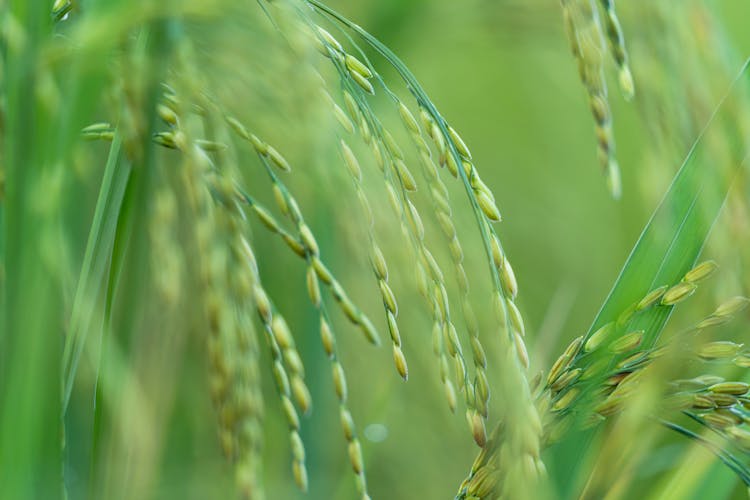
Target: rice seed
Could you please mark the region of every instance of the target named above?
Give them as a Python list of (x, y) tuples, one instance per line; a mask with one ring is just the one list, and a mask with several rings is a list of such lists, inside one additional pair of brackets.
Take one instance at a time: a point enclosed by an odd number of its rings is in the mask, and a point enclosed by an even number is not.
[(732, 321), (734, 318), (731, 316), (719, 316), (711, 315), (704, 319), (695, 326), (696, 329), (699, 330), (722, 325)]
[(710, 426), (716, 428), (723, 429), (735, 426), (735, 421), (727, 416), (713, 412), (702, 415), (702, 420)]
[(388, 310), (395, 315), (398, 314), (398, 308), (395, 296), (389, 286), (384, 280), (380, 280), (379, 283), (382, 298), (385, 305)]
[(475, 443), (480, 447), (485, 447), (487, 440), (486, 430), (484, 420), (478, 412), (470, 410), (467, 410), (467, 418)]
[(412, 174), (402, 159), (396, 158), (394, 165), (403, 188), (407, 191), (413, 192), (417, 190), (417, 185), (415, 180)]
[(315, 238), (310, 228), (306, 224), (302, 223), (299, 227), (299, 232), (301, 240), (306, 249), (310, 252), (310, 254), (315, 256), (319, 255), (319, 248)]
[(518, 293), (518, 286), (514, 271), (513, 270), (508, 259), (503, 257), (502, 260), (502, 266), (499, 267), (501, 282), (506, 293), (509, 297), (514, 301)]
[(361, 169), (359, 163), (350, 148), (342, 138), (341, 143), (340, 142), (343, 157), (349, 171), (352, 176), (357, 182), (361, 182), (362, 176)]
[(708, 260), (697, 265), (685, 274), (682, 281), (695, 284), (706, 279), (715, 273), (718, 268), (718, 264), (712, 260)]
[(523, 337), (525, 334), (525, 328), (524, 324), (523, 319), (520, 312), (515, 303), (511, 300), (506, 300), (511, 326), (514, 330), (518, 334)]
[(349, 74), (354, 82), (358, 85), (361, 89), (369, 94), (374, 95), (375, 91), (372, 84), (366, 77), (359, 73), (355, 71), (350, 71)]
[(561, 412), (569, 408), (572, 403), (578, 396), (581, 390), (575, 387), (570, 389), (561, 396), (557, 401), (553, 403), (552, 408), (551, 408), (553, 412)]
[(617, 339), (610, 344), (609, 349), (616, 354), (621, 354), (637, 348), (642, 342), (644, 335), (644, 330), (639, 330), (628, 333)]
[(396, 345), (393, 345), (393, 355), (395, 364), (398, 372), (402, 378), (406, 381), (408, 378), (408, 369), (406, 360), (404, 355), (400, 347)]
[(414, 134), (419, 135), (421, 131), (420, 130), (418, 123), (413, 115), (406, 105), (400, 101), (398, 103), (398, 108), (401, 118), (408, 130)]
[(312, 304), (317, 308), (321, 306), (321, 296), (319, 283), (317, 275), (314, 268), (311, 266), (307, 268), (306, 277), (306, 281), (308, 293)]
[(715, 342), (708, 343), (699, 347), (696, 353), (699, 357), (705, 360), (716, 360), (733, 358), (737, 355), (742, 347), (742, 344), (736, 344), (730, 341), (717, 341)]
[(354, 56), (350, 54), (347, 54), (344, 61), (346, 66), (349, 71), (357, 73), (364, 78), (368, 79), (372, 78), (373, 74), (369, 67), (367, 66)]
[(490, 220), (494, 222), (500, 222), (502, 219), (499, 211), (495, 203), (488, 194), (484, 191), (476, 191), (474, 192), (476, 200), (480, 208), (486, 217)]
[(582, 373), (582, 368), (575, 368), (577, 369), (570, 370), (566, 372), (561, 376), (550, 386), (551, 390), (555, 392), (559, 392), (568, 387), (574, 384), (580, 377)]
[(555, 362), (552, 366), (548, 375), (546, 384), (549, 386), (557, 380), (557, 379), (568, 367), (577, 353), (583, 341), (583, 335), (573, 340), (562, 354)]
[(746, 297), (740, 296), (736, 296), (727, 300), (719, 306), (713, 314), (715, 316), (730, 316), (739, 312), (743, 310), (750, 304), (750, 300)]
[(348, 449), (350, 462), (355, 473), (360, 475), (364, 469), (361, 445), (358, 439), (355, 438), (349, 442)]
[(746, 383), (740, 382), (723, 382), (712, 385), (707, 389), (714, 393), (728, 394), (737, 396), (741, 396), (746, 394), (750, 390), (750, 386)]
[(374, 270), (377, 278), (384, 281), (388, 279), (388, 270), (386, 262), (383, 254), (381, 250), (377, 245), (373, 244), (371, 251), (371, 263)]
[(325, 318), (321, 314), (320, 329), (320, 333), (323, 346), (325, 351), (329, 358), (333, 356), (335, 352), (335, 338), (328, 323)]
[(313, 256), (312, 260), (312, 264), (320, 280), (327, 285), (331, 286), (333, 283), (333, 276), (326, 266), (317, 256)]
[(338, 361), (334, 360), (332, 364), (332, 370), (334, 386), (335, 391), (339, 401), (344, 402), (347, 398), (347, 388), (345, 374), (342, 365)]
[(530, 362), (526, 346), (521, 335), (517, 331), (514, 334), (515, 345), (517, 357), (521, 363), (524, 368), (528, 370)]
[(641, 311), (646, 309), (659, 302), (669, 287), (668, 285), (664, 285), (653, 290), (646, 295), (636, 306), (636, 311)]
[(269, 145), (268, 144), (266, 154), (271, 161), (273, 165), (283, 171), (287, 172), (291, 172), (291, 166), (287, 161), (276, 149)]
[(317, 28), (318, 32), (326, 44), (331, 47), (338, 52), (344, 53), (343, 48), (339, 42), (326, 30), (319, 26)]
[(684, 281), (670, 288), (662, 297), (660, 304), (666, 306), (672, 306), (684, 300), (692, 295), (697, 289), (697, 285), (689, 281)]
[(462, 156), (470, 160), (472, 157), (470, 152), (464, 141), (457, 132), (452, 126), (448, 126), (448, 131), (451, 139), (455, 146), (458, 153)]
[(613, 332), (615, 328), (615, 322), (610, 322), (601, 327), (595, 332), (586, 340), (583, 348), (585, 352), (590, 352), (598, 348)]

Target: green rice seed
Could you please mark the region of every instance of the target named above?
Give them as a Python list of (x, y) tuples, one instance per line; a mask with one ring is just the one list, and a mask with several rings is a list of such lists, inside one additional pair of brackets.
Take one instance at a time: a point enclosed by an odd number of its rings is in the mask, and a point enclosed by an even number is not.
[(575, 383), (580, 377), (582, 373), (582, 368), (575, 368), (577, 369), (570, 370), (566, 372), (561, 376), (551, 385), (551, 389), (556, 392), (559, 392)]
[(715, 402), (710, 398), (706, 396), (698, 394), (693, 394), (692, 408), (697, 409), (711, 409), (716, 408)]
[(312, 404), (311, 396), (307, 386), (302, 378), (298, 376), (293, 376), (291, 382), (291, 386), (292, 394), (296, 402), (302, 413), (306, 415), (309, 414)]
[(501, 470), (490, 467), (481, 467), (471, 479), (466, 487), (467, 500), (473, 497), (478, 499), (489, 498), (497, 489), (503, 476)]
[(518, 286), (515, 274), (507, 258), (502, 258), (502, 266), (499, 268), (501, 281), (504, 290), (509, 296), (514, 301), (518, 293)]
[(319, 255), (319, 248), (315, 238), (310, 228), (306, 224), (302, 223), (299, 228), (300, 237), (303, 244), (310, 253), (310, 254), (315, 256)]
[(269, 145), (268, 144), (266, 154), (273, 164), (282, 171), (289, 172), (291, 171), (291, 166), (287, 161), (276, 149)]
[(736, 356), (742, 347), (742, 344), (736, 344), (730, 341), (717, 341), (702, 345), (697, 351), (696, 354), (701, 358), (705, 360), (715, 360), (732, 358)]
[(395, 364), (398, 372), (402, 378), (406, 381), (408, 378), (408, 368), (406, 360), (404, 354), (399, 346), (393, 345), (393, 355)]
[(398, 101), (398, 107), (399, 113), (406, 127), (414, 134), (419, 135), (420, 133), (420, 129), (418, 124), (415, 118), (409, 109), (402, 103), (404, 102)]
[(323, 316), (321, 314), (320, 321), (320, 337), (323, 344), (323, 348), (328, 356), (329, 358), (335, 354), (336, 348), (336, 339), (333, 335), (333, 333), (330, 326)]
[(256, 204), (252, 204), (252, 208), (262, 223), (271, 231), (277, 233), (280, 231), (280, 227), (275, 219), (269, 211), (262, 207)]
[(735, 425), (734, 420), (724, 415), (719, 414), (713, 412), (702, 415), (702, 420), (709, 425), (716, 428), (723, 429), (731, 427)]
[(377, 278), (384, 281), (388, 279), (388, 270), (386, 262), (383, 254), (381, 250), (377, 245), (373, 244), (371, 254), (371, 262), (372, 266)]
[(688, 298), (698, 289), (694, 282), (684, 281), (672, 287), (667, 291), (666, 291), (661, 300), (660, 304), (666, 306), (672, 306)]
[(613, 332), (615, 328), (615, 322), (610, 322), (601, 327), (595, 332), (591, 335), (584, 345), (584, 352), (590, 352), (598, 348)]
[(617, 339), (610, 344), (609, 348), (613, 353), (620, 354), (636, 349), (642, 343), (645, 332), (642, 330), (638, 330), (626, 334)]
[(360, 165), (349, 146), (348, 146), (344, 140), (341, 140), (341, 148), (343, 157), (349, 171), (352, 176), (357, 182), (361, 182), (362, 176)]
[(736, 397), (730, 394), (720, 393), (712, 393), (707, 395), (708, 398), (712, 400), (717, 407), (723, 408), (727, 408), (737, 404), (738, 400)]
[(463, 140), (454, 128), (450, 126), (448, 126), (449, 135), (455, 146), (459, 154), (464, 157), (468, 159), (472, 158), (471, 154), (468, 148)]
[(382, 298), (385, 305), (388, 310), (395, 315), (398, 314), (398, 308), (395, 296), (392, 291), (388, 284), (384, 280), (380, 280), (379, 283)]
[(476, 200), (480, 208), (486, 217), (490, 220), (494, 222), (500, 222), (502, 219), (499, 211), (495, 203), (485, 191), (475, 191)]
[(308, 267), (306, 275), (306, 283), (308, 292), (311, 302), (316, 308), (320, 307), (321, 301), (321, 296), (319, 282), (318, 277), (313, 267)]
[(573, 341), (566, 349), (562, 355), (558, 357), (554, 364), (552, 366), (547, 377), (546, 385), (549, 386), (554, 383), (557, 379), (568, 367), (575, 356), (582, 342), (583, 338), (581, 335)]
[(371, 344), (375, 346), (380, 345), (380, 341), (378, 333), (376, 329), (370, 320), (365, 315), (360, 316), (358, 325), (365, 336), (366, 340)]
[(452, 382), (448, 378), (443, 382), (445, 396), (449, 406), (450, 412), (455, 413), (457, 406), (457, 401), (456, 392)]
[(392, 312), (388, 311), (386, 314), (388, 328), (390, 337), (393, 344), (397, 346), (401, 346), (401, 341), (399, 328), (395, 316)]
[(349, 75), (350, 75), (352, 79), (361, 89), (372, 95), (376, 94), (374, 88), (371, 82), (365, 77), (359, 73), (354, 71), (350, 71)]
[(683, 281), (690, 283), (697, 283), (706, 279), (715, 273), (718, 268), (718, 264), (712, 260), (708, 260), (697, 265), (685, 274)]
[(637, 311), (636, 308), (638, 304), (633, 304), (625, 309), (618, 317), (616, 322), (616, 326), (618, 329), (623, 328), (628, 324), (633, 317)]
[(492, 234), (490, 240), (491, 251), (495, 267), (499, 270), (503, 268), (505, 259), (502, 250), (499, 240), (496, 235)]
[(487, 440), (486, 430), (484, 420), (480, 414), (477, 411), (467, 410), (467, 420), (475, 442), (480, 447), (485, 447)]
[(317, 256), (313, 256), (312, 264), (320, 280), (327, 285), (332, 285), (333, 281), (333, 276), (326, 266)]
[(337, 361), (332, 362), (332, 370), (334, 386), (335, 391), (339, 401), (344, 402), (347, 398), (347, 390), (346, 379), (344, 373), (343, 366)]
[(524, 324), (523, 319), (520, 312), (515, 303), (511, 300), (506, 300), (511, 325), (515, 332), (519, 334), (523, 337), (525, 334), (525, 328)]
[(397, 158), (394, 163), (400, 180), (405, 190), (412, 192), (417, 191), (417, 185), (415, 180), (413, 176), (408, 168), (402, 159)]
[(308, 477), (306, 468), (304, 462), (300, 461), (293, 461), (293, 475), (295, 482), (297, 486), (303, 493), (307, 492), (308, 488)]
[(339, 42), (326, 30), (319, 26), (317, 28), (319, 33), (325, 42), (327, 44), (337, 51), (343, 53), (343, 48)]
[(274, 338), (280, 349), (283, 351), (294, 348), (294, 341), (287, 323), (281, 315), (276, 314), (271, 321), (270, 327)]
[(358, 474), (362, 473), (364, 469), (361, 445), (358, 439), (355, 438), (349, 443), (348, 447), (350, 462), (355, 473)]
[(289, 206), (287, 202), (287, 198), (281, 189), (277, 184), (274, 184), (272, 188), (274, 199), (277, 205), (280, 210), (284, 215), (288, 216), (290, 212), (289, 210)]
[(736, 296), (729, 299), (720, 305), (713, 314), (715, 316), (729, 316), (737, 313), (743, 310), (750, 304), (750, 300), (746, 297), (740, 296)]
[(407, 212), (410, 225), (412, 226), (412, 230), (415, 235), (419, 241), (423, 241), (425, 234), (424, 226), (420, 216), (416, 208), (410, 200), (407, 200), (408, 213)]
[(734, 318), (728, 315), (722, 316), (711, 315), (704, 319), (694, 327), (699, 330), (722, 325), (732, 321)]
[(372, 78), (373, 74), (369, 67), (368, 67), (353, 55), (347, 54), (345, 57), (345, 64), (348, 70), (359, 74), (364, 78), (368, 79)]
[(551, 408), (553, 412), (560, 412), (565, 410), (570, 407), (573, 402), (578, 396), (580, 392), (580, 389), (573, 387), (563, 394), (557, 401), (553, 403), (552, 408)]
[(349, 410), (342, 406), (340, 409), (340, 420), (342, 429), (344, 432), (345, 439), (350, 442), (354, 439), (355, 433), (355, 427), (353, 419)]
[(290, 429), (297, 431), (299, 430), (300, 426), (299, 418), (292, 402), (287, 396), (282, 395), (281, 397), (282, 407), (285, 417)]
[(668, 289), (669, 287), (668, 285), (664, 285), (653, 290), (646, 295), (636, 306), (636, 311), (641, 311), (646, 309), (659, 302), (662, 297)]
[(506, 302), (500, 291), (493, 292), (493, 308), (497, 322), (501, 325), (505, 326), (507, 319), (507, 311)]
[(516, 352), (518, 358), (524, 368), (528, 370), (530, 362), (527, 349), (522, 336), (518, 332), (514, 332), (514, 336)]
[(96, 134), (104, 132), (110, 132), (114, 130), (114, 127), (110, 123), (106, 122), (98, 122), (85, 127), (81, 130), (83, 134)]
[(741, 396), (746, 394), (750, 390), (750, 386), (746, 383), (740, 382), (723, 382), (712, 385), (707, 389), (714, 393), (728, 394), (737, 396)]
[(750, 368), (750, 356), (744, 355), (740, 355), (742, 356), (738, 356), (733, 359), (733, 363), (738, 367), (743, 368)]
[(256, 284), (253, 288), (253, 295), (256, 307), (257, 310), (262, 320), (266, 323), (271, 323), (273, 316), (270, 301), (264, 289)]

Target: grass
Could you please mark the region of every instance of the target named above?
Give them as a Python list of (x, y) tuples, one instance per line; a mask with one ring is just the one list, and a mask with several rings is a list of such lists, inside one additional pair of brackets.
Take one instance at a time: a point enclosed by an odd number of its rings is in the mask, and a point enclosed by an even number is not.
[[(704, 5), (648, 6), (649, 20), (629, 34), (628, 7), (617, 13), (612, 2), (564, 1), (554, 48), (576, 94), (588, 101), (591, 117), (553, 119), (551, 102), (500, 118), (491, 138), (474, 146), (473, 134), (456, 131), (473, 117), (444, 97), (433, 99), (404, 61), (417, 48), (410, 39), (397, 52), (334, 8), (316, 0), (241, 2), (218, 1), (153, 4), (145, 2), (30, 2), (3, 2), (3, 152), (0, 199), (0, 473), (2, 498), (294, 497), (304, 491), (312, 498), (616, 498), (678, 491), (681, 499), (708, 493), (730, 498), (750, 486), (747, 366), (743, 329), (747, 327), (745, 189), (747, 66), (734, 63), (733, 41)], [(606, 183), (562, 171), (541, 177), (502, 166), (514, 155), (542, 155), (539, 138), (575, 150), (585, 171), (598, 157)], [(610, 244), (604, 226), (579, 233), (556, 216), (571, 207), (554, 201), (574, 194), (576, 208), (612, 226), (606, 210), (625, 202), (618, 216), (642, 233), (626, 258), (630, 243)], [(506, 99), (515, 87), (475, 96), (461, 90), (493, 77), (487, 56), (478, 51), (447, 67), (456, 101)], [(615, 154), (620, 106), (607, 95), (610, 71), (631, 103), (623, 121), (643, 118), (655, 142), (623, 134)], [(584, 270), (609, 250), (608, 274), (625, 261), (597, 315), (592, 308), (611, 280), (566, 264), (566, 247), (575, 248)], [(589, 129), (589, 145), (548, 132)], [(455, 23), (494, 7), (469, 6), (451, 13)], [(551, 197), (536, 203), (518, 193), (515, 183)], [(539, 127), (503, 128), (541, 112)], [(467, 36), (468, 43), (498, 43), (482, 31)], [(630, 141), (648, 152), (635, 162)], [(565, 55), (563, 28), (574, 51)], [(531, 48), (516, 57), (539, 57)], [(669, 68), (649, 73), (648, 64)]]

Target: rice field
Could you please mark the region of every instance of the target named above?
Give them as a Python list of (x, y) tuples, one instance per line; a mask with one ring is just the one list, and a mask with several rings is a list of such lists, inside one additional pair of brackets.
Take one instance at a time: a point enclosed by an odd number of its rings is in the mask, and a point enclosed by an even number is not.
[(749, 9), (743, 2), (673, 1), (616, 4), (613, 0), (501, 1), (181, 0), (0, 0), (0, 485), (0, 499), (310, 498), (315, 499), (739, 499), (750, 492), (750, 307), (750, 215), (747, 161), (750, 138), (750, 38), (744, 25)]

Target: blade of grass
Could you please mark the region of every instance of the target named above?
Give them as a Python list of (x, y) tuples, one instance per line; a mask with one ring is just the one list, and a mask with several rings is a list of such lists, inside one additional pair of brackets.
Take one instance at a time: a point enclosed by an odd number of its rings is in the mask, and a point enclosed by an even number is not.
[(125, 191), (131, 172), (130, 164), (123, 161), (120, 136), (116, 135), (111, 147), (102, 182), (79, 279), (71, 315), (71, 329), (66, 339), (63, 355), (63, 412), (66, 411), (75, 379), (75, 375), (89, 332), (101, 332), (103, 316), (97, 315), (98, 319), (93, 321), (97, 311), (102, 311), (102, 290), (107, 287), (110, 259), (114, 243), (115, 234)]

